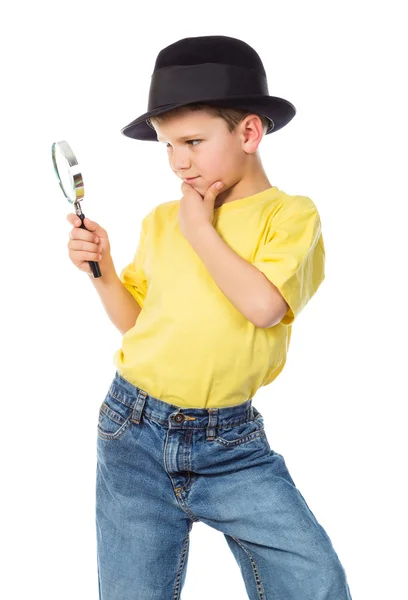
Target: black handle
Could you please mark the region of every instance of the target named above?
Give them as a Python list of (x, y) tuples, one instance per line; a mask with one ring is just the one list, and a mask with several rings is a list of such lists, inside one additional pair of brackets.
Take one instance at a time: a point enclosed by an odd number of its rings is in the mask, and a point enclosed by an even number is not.
[[(101, 273), (100, 268), (98, 262), (92, 261), (88, 261), (90, 265), (94, 278), (100, 277)], [(87, 229), (84, 224), (85, 215), (83, 213), (79, 215), (78, 215), (82, 222), (80, 226), (80, 228)]]

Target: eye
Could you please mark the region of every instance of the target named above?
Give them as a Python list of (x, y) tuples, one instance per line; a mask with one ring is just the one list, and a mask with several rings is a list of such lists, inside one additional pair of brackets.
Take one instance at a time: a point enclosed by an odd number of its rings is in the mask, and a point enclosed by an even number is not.
[[(188, 140), (187, 139), (186, 144), (189, 144), (193, 142), (200, 142), (203, 140), (197, 139), (193, 140)], [(168, 143), (166, 143), (166, 148), (169, 148), (170, 144)]]

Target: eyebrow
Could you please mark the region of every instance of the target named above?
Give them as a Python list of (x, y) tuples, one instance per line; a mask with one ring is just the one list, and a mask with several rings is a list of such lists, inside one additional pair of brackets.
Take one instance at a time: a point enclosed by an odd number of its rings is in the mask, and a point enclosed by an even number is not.
[[(196, 139), (203, 135), (198, 133), (196, 134), (189, 135), (181, 137), (176, 141), (183, 141), (187, 140)], [(159, 142), (163, 142), (166, 140), (163, 140), (159, 137), (157, 138)]]

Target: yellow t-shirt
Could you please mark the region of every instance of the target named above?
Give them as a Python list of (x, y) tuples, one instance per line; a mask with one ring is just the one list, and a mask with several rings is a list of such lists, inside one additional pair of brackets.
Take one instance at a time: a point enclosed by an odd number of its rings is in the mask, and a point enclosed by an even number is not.
[(325, 252), (319, 214), (312, 200), (305, 196), (289, 195), (274, 186), (259, 193), (227, 203), (214, 210), (213, 226), (225, 242), (239, 255), (262, 271), (279, 290), (290, 307), (281, 322), (270, 328), (256, 327), (234, 306), (218, 287), (202, 261), (181, 232), (178, 223), (179, 200), (159, 204), (144, 217), (141, 224), (139, 244), (132, 262), (123, 268), (120, 279), (142, 308), (135, 325), (122, 336), (122, 347), (114, 354), (114, 364), (122, 377), (163, 401), (183, 407), (199, 408), (222, 407), (240, 404), (253, 397), (259, 388), (272, 382), (284, 368), (290, 341), (293, 321), (317, 290), (324, 278)]

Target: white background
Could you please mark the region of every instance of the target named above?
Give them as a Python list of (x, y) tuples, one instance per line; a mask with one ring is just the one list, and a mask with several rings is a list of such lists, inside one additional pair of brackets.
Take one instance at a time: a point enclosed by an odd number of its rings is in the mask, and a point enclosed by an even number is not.
[[(164, 145), (127, 139), (119, 130), (146, 110), (149, 85), (157, 52), (180, 38), (203, 35), (229, 35), (247, 41), (261, 56), (268, 76), (269, 93), (292, 101), (298, 113), (286, 127), (264, 138), (259, 149), (270, 181), (288, 193), (312, 197), (321, 215), (326, 251), (326, 280), (295, 323), (287, 364), (277, 380), (258, 391), (253, 404), (263, 413), (270, 445), (283, 455), (298, 488), (329, 535), (347, 573), (353, 600), (407, 599), (406, 566), (407, 562), (406, 423), (402, 413), (407, 399), (407, 307), (406, 180), (407, 151), (406, 32), (402, 2), (254, 2), (154, 3), (41, 0), (9, 3), (1, 15), (2, 92), (0, 118), (2, 181), (1, 253), (2, 451), (1, 533), (3, 553), (0, 595), (9, 600), (37, 597), (43, 600), (97, 599), (96, 540), (94, 520), (94, 492), (96, 468), (96, 426), (99, 407), (114, 375), (113, 354), (120, 347), (121, 335), (110, 322), (88, 277), (73, 266), (68, 257), (68, 213), (72, 210), (59, 189), (51, 161), (51, 143), (66, 139), (79, 159), (85, 183), (84, 213), (107, 229), (117, 272), (134, 257), (142, 217), (158, 203), (180, 198), (180, 181), (169, 169)], [(192, 529), (184, 600), (247, 598), (240, 571), (221, 533), (197, 522)]]

